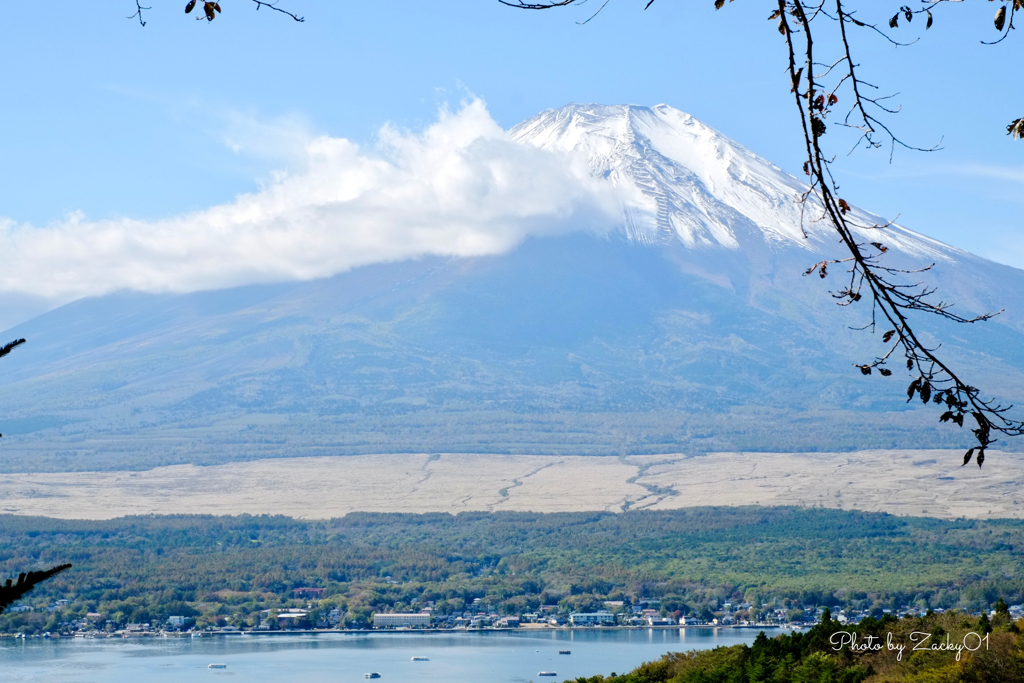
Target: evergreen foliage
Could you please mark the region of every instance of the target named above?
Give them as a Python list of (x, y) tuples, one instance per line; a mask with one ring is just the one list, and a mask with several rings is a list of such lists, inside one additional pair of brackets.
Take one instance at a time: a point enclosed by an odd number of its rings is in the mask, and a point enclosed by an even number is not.
[[(101, 612), (101, 623), (162, 623), (170, 615), (195, 616), (199, 624), (252, 625), (263, 609), (307, 606), (291, 590), (309, 586), (327, 589), (317, 608), (340, 607), (347, 626), (363, 626), (374, 611), (415, 609), (431, 600), (439, 616), (481, 609), (517, 614), (549, 607), (561, 612), (601, 609), (605, 600), (636, 602), (657, 598), (660, 611), (713, 618), (725, 601), (751, 603), (752, 617), (781, 609), (790, 619), (811, 618), (803, 608), (893, 609), (897, 607), (987, 609), (1002, 595), (1013, 604), (1024, 601), (1024, 522), (1013, 520), (938, 520), (836, 510), (750, 507), (600, 513), (351, 514), (338, 520), (303, 521), (277, 516), (193, 516), (135, 517), (96, 521), (0, 516), (0, 572), (73, 560), (76, 573), (59, 576), (38, 590), (37, 611), (0, 616), (1, 631), (57, 630), (60, 624)], [(66, 608), (51, 613), (42, 609), (61, 597), (70, 601)]]
[[(751, 646), (743, 645), (682, 653), (669, 653), (656, 662), (649, 662), (626, 674), (575, 679), (575, 683), (959, 683), (1018, 683), (1024, 680), (1024, 637), (1020, 633), (1020, 624), (1010, 624), (1007, 619), (984, 640), (975, 627), (976, 622), (962, 613), (949, 612), (942, 614), (930, 613), (923, 617), (867, 619), (855, 626), (845, 626), (827, 618), (807, 632), (768, 638), (762, 632)], [(857, 653), (844, 644), (842, 634), (856, 635), (858, 643), (866, 643), (870, 635), (881, 647)], [(963, 645), (962, 649), (938, 649), (944, 643)], [(916, 642), (911, 636), (918, 633)]]

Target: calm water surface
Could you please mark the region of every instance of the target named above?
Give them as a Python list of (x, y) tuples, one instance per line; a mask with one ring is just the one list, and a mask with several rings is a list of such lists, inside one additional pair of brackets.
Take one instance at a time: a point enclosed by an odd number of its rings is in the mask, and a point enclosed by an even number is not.
[[(526, 683), (628, 671), (667, 652), (752, 642), (759, 631), (747, 629), (690, 629), (667, 630), (437, 633), (425, 634), (326, 634), (291, 636), (234, 636), (193, 639), (186, 638), (18, 640), (0, 640), (0, 677), (5, 681), (72, 681), (76, 683), (200, 682), (255, 681), (271, 683), (362, 682), (364, 672), (380, 672), (381, 682), (460, 681), (475, 683)], [(539, 671), (556, 671), (556, 678), (536, 678)], [(208, 663), (227, 663), (227, 669), (207, 669)], [(412, 655), (430, 658), (425, 662), (410, 662)], [(568, 648), (572, 655), (557, 654)], [(765, 630), (770, 637), (778, 631)]]

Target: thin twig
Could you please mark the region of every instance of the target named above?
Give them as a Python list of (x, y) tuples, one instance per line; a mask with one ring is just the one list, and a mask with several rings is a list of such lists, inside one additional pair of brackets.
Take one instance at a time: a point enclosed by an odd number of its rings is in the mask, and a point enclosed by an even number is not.
[(143, 19), (143, 10), (150, 10), (152, 7), (144, 7), (140, 5), (140, 0), (136, 0), (137, 11), (132, 15), (126, 18), (130, 19), (138, 17), (140, 23), (143, 27), (147, 24)]
[(262, 7), (267, 7), (273, 10), (284, 14), (292, 18), (297, 22), (304, 22), (305, 19), (289, 11), (280, 8), (275, 5), (278, 3), (267, 2), (264, 0), (252, 0), (257, 6), (257, 11)]

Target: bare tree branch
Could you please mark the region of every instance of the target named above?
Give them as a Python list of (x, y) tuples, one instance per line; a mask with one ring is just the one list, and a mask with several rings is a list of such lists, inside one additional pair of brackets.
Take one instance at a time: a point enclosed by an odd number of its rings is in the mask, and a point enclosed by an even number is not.
[[(554, 0), (548, 3), (526, 3), (519, 0), (512, 2), (508, 0), (497, 0), (502, 4), (512, 7), (523, 9), (540, 10), (569, 5), (578, 1), (576, 0)], [(585, 1), (581, 0), (580, 4)]]
[(129, 18), (127, 19), (138, 18), (140, 23), (143, 27), (147, 24), (143, 19), (143, 10), (148, 10), (152, 8), (148, 7), (142, 7), (139, 0), (136, 0), (136, 5), (137, 9), (136, 13), (126, 18)]
[(1008, 23), (1005, 21), (1006, 17), (1006, 5), (1003, 5), (997, 10), (994, 21), (995, 28), (1003, 34), (994, 41), (989, 42), (981, 41), (982, 44), (989, 45), (993, 45), (1001, 42), (1007, 38), (1010, 31), (1014, 28), (1013, 19), (1017, 10), (1021, 8), (1022, 4), (1021, 0), (1013, 0), (1010, 5), (1010, 14)]
[[(255, 3), (257, 11), (263, 7), (266, 7), (277, 12), (287, 15), (297, 22), (305, 22), (304, 18), (290, 11), (278, 7), (278, 2), (270, 2), (266, 0), (251, 0)], [(203, 13), (196, 17), (199, 21), (205, 18), (208, 22), (212, 22), (217, 15), (222, 12), (219, 2), (213, 1), (204, 1), (202, 7)], [(143, 11), (152, 9), (149, 7), (142, 7), (140, 0), (135, 0), (137, 9), (135, 13), (127, 18), (129, 19), (138, 18), (141, 25), (144, 27), (146, 23), (143, 19)], [(197, 4), (197, 0), (188, 0), (185, 6), (185, 13), (190, 14)]]
[(257, 6), (257, 11), (264, 6), (275, 11), (285, 14), (297, 22), (304, 22), (305, 19), (289, 11), (277, 7), (277, 2), (273, 3), (262, 0), (253, 0)]
[[(1024, 436), (1024, 421), (1011, 418), (1007, 412), (1012, 408), (982, 397), (978, 389), (965, 383), (919, 336), (907, 315), (916, 311), (964, 324), (986, 321), (1000, 312), (990, 312), (967, 318), (951, 311), (952, 304), (932, 299), (936, 290), (920, 282), (908, 284), (897, 281), (898, 276), (929, 271), (932, 266), (912, 271), (885, 266), (881, 258), (889, 249), (880, 241), (863, 242), (853, 230), (885, 230), (893, 224), (863, 226), (850, 221), (850, 204), (838, 195), (838, 185), (830, 169), (833, 160), (823, 152), (820, 141), (827, 131), (826, 120), (839, 100), (838, 91), (848, 86), (853, 101), (840, 125), (862, 131), (855, 148), (862, 142), (874, 149), (888, 142), (891, 158), (896, 146), (918, 151), (936, 151), (939, 146), (919, 147), (904, 142), (878, 117), (900, 112), (887, 104), (892, 95), (874, 95), (879, 88), (861, 79), (849, 42), (848, 25), (868, 29), (901, 48), (913, 44), (895, 41), (884, 29), (856, 18), (842, 0), (777, 0), (777, 7), (768, 20), (778, 20), (778, 30), (786, 40), (789, 80), (803, 133), (806, 157), (803, 168), (811, 184), (800, 198), (801, 212), (813, 205), (833, 227), (850, 256), (816, 263), (804, 273), (826, 279), (829, 265), (844, 264), (848, 277), (844, 288), (832, 294), (840, 306), (849, 306), (869, 296), (871, 303), (870, 321), (862, 329), (874, 331), (881, 323), (886, 329), (881, 338), (888, 349), (869, 363), (854, 364), (864, 374), (893, 375), (886, 365), (899, 349), (913, 378), (907, 390), (908, 402), (914, 398), (946, 408), (938, 420), (962, 425), (969, 415), (977, 426), (972, 430), (979, 446), (965, 453), (964, 465), (977, 453), (977, 465), (982, 466), (985, 449), (998, 440), (993, 435)], [(839, 56), (830, 62), (817, 62), (814, 55), (813, 22), (822, 18), (839, 23)], [(925, 31), (933, 25), (933, 8), (953, 0), (926, 0), (918, 10), (904, 5), (888, 22), (889, 29), (897, 29), (901, 17), (908, 23), (921, 14), (926, 18)], [(994, 25), (1003, 35), (991, 44), (1001, 42), (1013, 27), (1014, 13), (1024, 5), (1024, 0), (1012, 0), (1007, 21), (1005, 4), (997, 12)], [(545, 3), (498, 1), (520, 9), (548, 9), (572, 4), (577, 0), (555, 0)], [(1019, 118), (1008, 126), (1008, 133), (1020, 138), (1024, 126)], [(722, 9), (726, 0), (715, 0), (716, 9)], [(823, 81), (834, 78), (830, 88)]]

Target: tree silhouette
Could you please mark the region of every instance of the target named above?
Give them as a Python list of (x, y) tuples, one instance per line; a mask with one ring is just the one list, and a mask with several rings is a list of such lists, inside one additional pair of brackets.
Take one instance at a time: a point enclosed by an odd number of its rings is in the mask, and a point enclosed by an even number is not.
[[(910, 314), (925, 313), (962, 324), (989, 320), (997, 311), (966, 318), (950, 311), (952, 304), (934, 298), (935, 288), (923, 283), (905, 284), (900, 276), (928, 271), (932, 265), (912, 272), (885, 265), (885, 230), (891, 225), (859, 225), (853, 220), (848, 200), (839, 195), (839, 185), (830, 169), (836, 158), (823, 150), (822, 139), (827, 132), (826, 119), (834, 114), (829, 123), (861, 132), (855, 147), (890, 148), (890, 161), (896, 146), (919, 151), (935, 151), (937, 147), (921, 148), (903, 142), (882, 119), (899, 112), (889, 102), (891, 96), (877, 94), (878, 88), (864, 80), (849, 41), (849, 33), (857, 29), (873, 32), (894, 45), (909, 46), (892, 37), (901, 19), (909, 25), (916, 15), (925, 22), (925, 31), (933, 25), (933, 10), (954, 0), (925, 0), (917, 10), (903, 5), (883, 26), (856, 18), (859, 12), (846, 0), (779, 0), (768, 18), (785, 42), (784, 58), (788, 63), (789, 84), (804, 139), (806, 158), (802, 169), (809, 178), (809, 188), (800, 198), (806, 212), (829, 221), (850, 255), (816, 263), (804, 273), (826, 279), (831, 265), (846, 268), (841, 288), (831, 294), (842, 307), (870, 301), (869, 322), (862, 328), (874, 332), (881, 326), (884, 350), (871, 361), (853, 364), (864, 375), (892, 376), (888, 363), (902, 356), (912, 380), (907, 389), (908, 402), (917, 398), (940, 407), (940, 422), (951, 422), (962, 428), (967, 417), (973, 421), (977, 446), (965, 452), (964, 466), (975, 456), (979, 468), (985, 460), (985, 450), (998, 440), (995, 435), (1018, 436), (1024, 434), (1024, 421), (1009, 416), (1010, 407), (983, 396), (979, 389), (965, 382), (937, 353), (939, 346), (929, 347), (911, 324)], [(1000, 37), (985, 44), (1001, 43), (1014, 27), (1015, 12), (1024, 9), (1024, 0), (1012, 0), (998, 7), (993, 24)], [(517, 9), (542, 10), (582, 3), (587, 0), (548, 0), (541, 2), (497, 0)], [(829, 21), (839, 28), (817, 45), (814, 30)], [(1007, 125), (1007, 133), (1018, 140), (1024, 131), (1020, 117)], [(605, 0), (583, 24), (594, 18), (611, 0)], [(857, 235), (877, 231), (878, 238), (865, 240)], [(714, 0), (715, 9), (722, 9), (726, 0)], [(644, 10), (655, 2), (647, 0)]]
[(8, 607), (21, 598), (41, 582), (72, 567), (72, 564), (68, 563), (53, 567), (48, 570), (24, 572), (20, 574), (16, 583), (11, 579), (7, 579), (5, 585), (0, 586), (0, 615)]
[[(13, 603), (21, 598), (39, 583), (73, 566), (69, 563), (50, 568), (46, 570), (21, 573), (16, 583), (11, 579), (7, 579), (5, 584), (0, 586), (0, 614)], [(10, 354), (12, 350), (26, 342), (24, 338), (12, 341), (0, 348), (0, 358)]]

